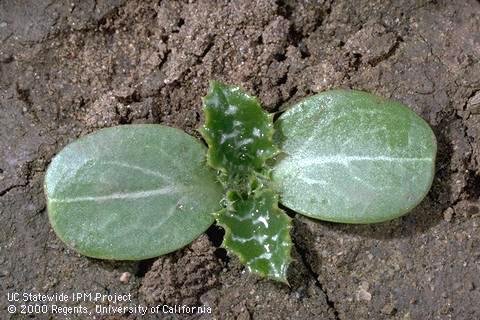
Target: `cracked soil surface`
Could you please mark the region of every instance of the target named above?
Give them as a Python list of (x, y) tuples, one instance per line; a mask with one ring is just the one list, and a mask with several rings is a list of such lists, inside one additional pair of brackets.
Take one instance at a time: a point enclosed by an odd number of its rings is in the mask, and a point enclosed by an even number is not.
[[(26, 1), (0, 0), (0, 314), (2, 319), (24, 319), (28, 316), (7, 314), (7, 292), (71, 293), (76, 292), (132, 293), (132, 303), (210, 305), (212, 315), (96, 315), (96, 319), (454, 319), (480, 319), (480, 3), (476, 1), (383, 1), (379, 0), (259, 1), (132, 1), (112, 0), (58, 1), (54, 0)], [(246, 272), (237, 260), (219, 247), (223, 231), (215, 226), (186, 249), (154, 260), (135, 262), (110, 262), (85, 258), (68, 249), (53, 233), (48, 222), (42, 183), (46, 168), (52, 157), (71, 141), (98, 128), (131, 123), (162, 123), (182, 129), (195, 136), (202, 119), (200, 98), (205, 95), (210, 78), (240, 85), (250, 93), (258, 97), (267, 111), (280, 112), (303, 97), (332, 88), (355, 88), (404, 102), (432, 126), (439, 142), (436, 175), (431, 192), (411, 214), (387, 223), (361, 226), (326, 223), (298, 216), (294, 217), (294, 257), (289, 276), (290, 287), (260, 279)], [(124, 271), (132, 274), (127, 284), (118, 280)], [(69, 318), (62, 316), (34, 315), (35, 319)]]

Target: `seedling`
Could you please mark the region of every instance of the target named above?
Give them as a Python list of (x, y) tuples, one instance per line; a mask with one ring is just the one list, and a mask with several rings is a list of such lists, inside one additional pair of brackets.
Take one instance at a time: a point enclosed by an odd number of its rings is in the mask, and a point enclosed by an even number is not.
[(414, 208), (426, 195), (432, 183), (436, 150), (435, 136), (427, 123), (405, 106), (360, 91), (334, 90), (310, 97), (291, 107), (273, 123), (273, 116), (263, 111), (257, 100), (234, 86), (214, 82), (203, 102), (206, 121), (200, 131), (208, 145), (208, 152), (201, 142), (180, 130), (160, 125), (126, 125), (101, 130), (83, 137), (65, 147), (53, 160), (46, 174), (45, 185), (50, 223), (57, 234), (68, 246), (89, 257), (120, 260), (140, 260), (172, 252), (190, 243), (216, 221), (225, 229), (224, 247), (238, 256), (250, 271), (275, 280), (286, 282), (286, 272), (290, 261), (291, 241), (290, 235), (291, 219), (278, 206), (278, 202), (296, 212), (317, 219), (345, 223), (376, 223), (399, 217)]

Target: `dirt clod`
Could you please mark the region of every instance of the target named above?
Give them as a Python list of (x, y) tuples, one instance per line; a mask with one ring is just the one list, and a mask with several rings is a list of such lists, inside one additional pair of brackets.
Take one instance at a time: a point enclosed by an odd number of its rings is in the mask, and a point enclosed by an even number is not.
[(156, 260), (152, 267), (146, 274), (141, 286), (140, 291), (144, 296), (147, 303), (152, 304), (176, 304), (195, 305), (199, 304), (199, 297), (205, 292), (213, 288), (219, 284), (218, 274), (223, 268), (222, 264), (214, 254), (214, 250), (211, 246), (207, 236), (203, 235), (184, 250), (162, 257)]
[(386, 315), (394, 315), (396, 312), (396, 310), (393, 304), (386, 304), (381, 310), (382, 313)]

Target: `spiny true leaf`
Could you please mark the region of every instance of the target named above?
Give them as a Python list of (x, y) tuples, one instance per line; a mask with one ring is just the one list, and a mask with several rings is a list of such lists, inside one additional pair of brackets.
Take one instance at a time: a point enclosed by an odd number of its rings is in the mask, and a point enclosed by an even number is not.
[(130, 260), (150, 258), (176, 250), (188, 244), (210, 226), (214, 219), (212, 213), (220, 209), (219, 203), (222, 197), (222, 188), (216, 181), (215, 174), (205, 164), (206, 149), (194, 138), (177, 129), (156, 125), (130, 125), (104, 129), (83, 137), (65, 147), (53, 160), (47, 171), (45, 181), (49, 218), (54, 230), (63, 241), (82, 254), (98, 258)]
[(237, 87), (225, 85), (218, 82), (212, 82), (209, 94), (204, 98), (205, 124), (201, 131), (209, 146), (208, 163), (222, 173), (218, 177), (227, 189), (227, 208), (217, 214), (217, 221), (227, 230), (223, 244), (229, 251), (239, 256), (240, 260), (252, 271), (273, 279), (286, 282), (286, 271), (290, 261), (291, 240), (289, 232), (290, 228), (290, 220), (278, 206), (277, 196), (269, 189), (270, 181), (270, 169), (265, 162), (279, 152), (272, 140), (273, 132), (272, 116), (263, 111), (256, 99), (247, 95)]
[(290, 262), (291, 241), (289, 232), (291, 227), (290, 219), (277, 205), (277, 197), (270, 189), (264, 189), (246, 199), (239, 197), (237, 193), (231, 191), (228, 195), (229, 206), (217, 214), (217, 220), (226, 231), (223, 245), (238, 256), (251, 272), (255, 272), (263, 276), (280, 281), (287, 282), (286, 277), (287, 268)]
[(205, 124), (200, 131), (209, 145), (208, 156), (208, 163), (214, 168), (223, 172), (231, 182), (236, 179), (242, 180), (257, 173), (263, 173), (265, 166), (265, 161), (275, 155), (278, 151), (272, 142), (273, 129), (272, 116), (263, 110), (256, 99), (246, 94), (237, 87), (227, 85), (214, 81), (207, 96), (203, 100), (205, 115)]
[(295, 105), (281, 116), (275, 124), (276, 131), (275, 138), (284, 153), (279, 158), (273, 171), (273, 182), (283, 204), (296, 211), (315, 218), (343, 223), (370, 223), (383, 221), (395, 218), (409, 211), (422, 200), (430, 188), (433, 179), (436, 150), (436, 139), (431, 129), (426, 122), (405, 106), (397, 102), (383, 99), (364, 92), (357, 91), (335, 90), (310, 97)]

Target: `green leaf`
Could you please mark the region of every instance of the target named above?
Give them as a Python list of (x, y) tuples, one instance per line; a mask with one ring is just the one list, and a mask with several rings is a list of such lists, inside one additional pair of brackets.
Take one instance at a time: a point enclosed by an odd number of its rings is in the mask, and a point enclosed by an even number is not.
[(277, 197), (272, 190), (265, 189), (244, 200), (234, 192), (228, 192), (229, 207), (217, 214), (217, 221), (226, 231), (223, 245), (238, 256), (251, 272), (286, 283), (286, 272), (290, 261), (291, 241), (289, 232), (291, 227), (290, 219), (277, 205)]
[(273, 131), (272, 116), (263, 110), (256, 99), (246, 94), (237, 87), (227, 85), (213, 81), (208, 95), (204, 98), (205, 124), (200, 131), (210, 147), (208, 151), (208, 163), (214, 168), (221, 171), (226, 177), (222, 180), (232, 182), (237, 181), (247, 185), (246, 180), (257, 173), (264, 175), (265, 161), (275, 155), (279, 151), (272, 142)]
[(205, 164), (205, 148), (194, 138), (177, 129), (156, 125), (130, 125), (104, 129), (83, 137), (65, 147), (53, 160), (47, 171), (45, 181), (49, 218), (53, 229), (64, 242), (77, 251), (85, 255), (97, 258), (131, 260), (150, 258), (176, 250), (188, 244), (208, 228), (214, 221), (212, 213), (219, 210), (223, 191), (214, 174)]
[(290, 260), (291, 241), (290, 236), (290, 219), (278, 206), (278, 198), (270, 188), (270, 167), (265, 163), (279, 152), (273, 141), (273, 125), (272, 116), (264, 111), (255, 98), (249, 96), (236, 87), (213, 81), (209, 93), (204, 99), (204, 107), (206, 120), (201, 132), (209, 146), (207, 163), (220, 172), (219, 179), (227, 189), (227, 208), (216, 214), (217, 221), (227, 230), (223, 244), (225, 248), (237, 255), (250, 271), (275, 280), (286, 282), (286, 273)]
[(428, 193), (433, 179), (436, 150), (436, 139), (431, 129), (426, 122), (405, 106), (397, 102), (383, 99), (364, 92), (356, 91), (335, 90), (323, 93), (306, 99), (295, 105), (281, 116), (275, 124), (276, 132), (274, 139), (281, 147), (284, 154), (280, 156), (273, 170), (273, 180), (275, 188), (280, 194), (281, 203), (298, 212), (314, 218), (336, 222), (351, 223), (371, 223), (385, 221), (402, 215), (414, 208)]

